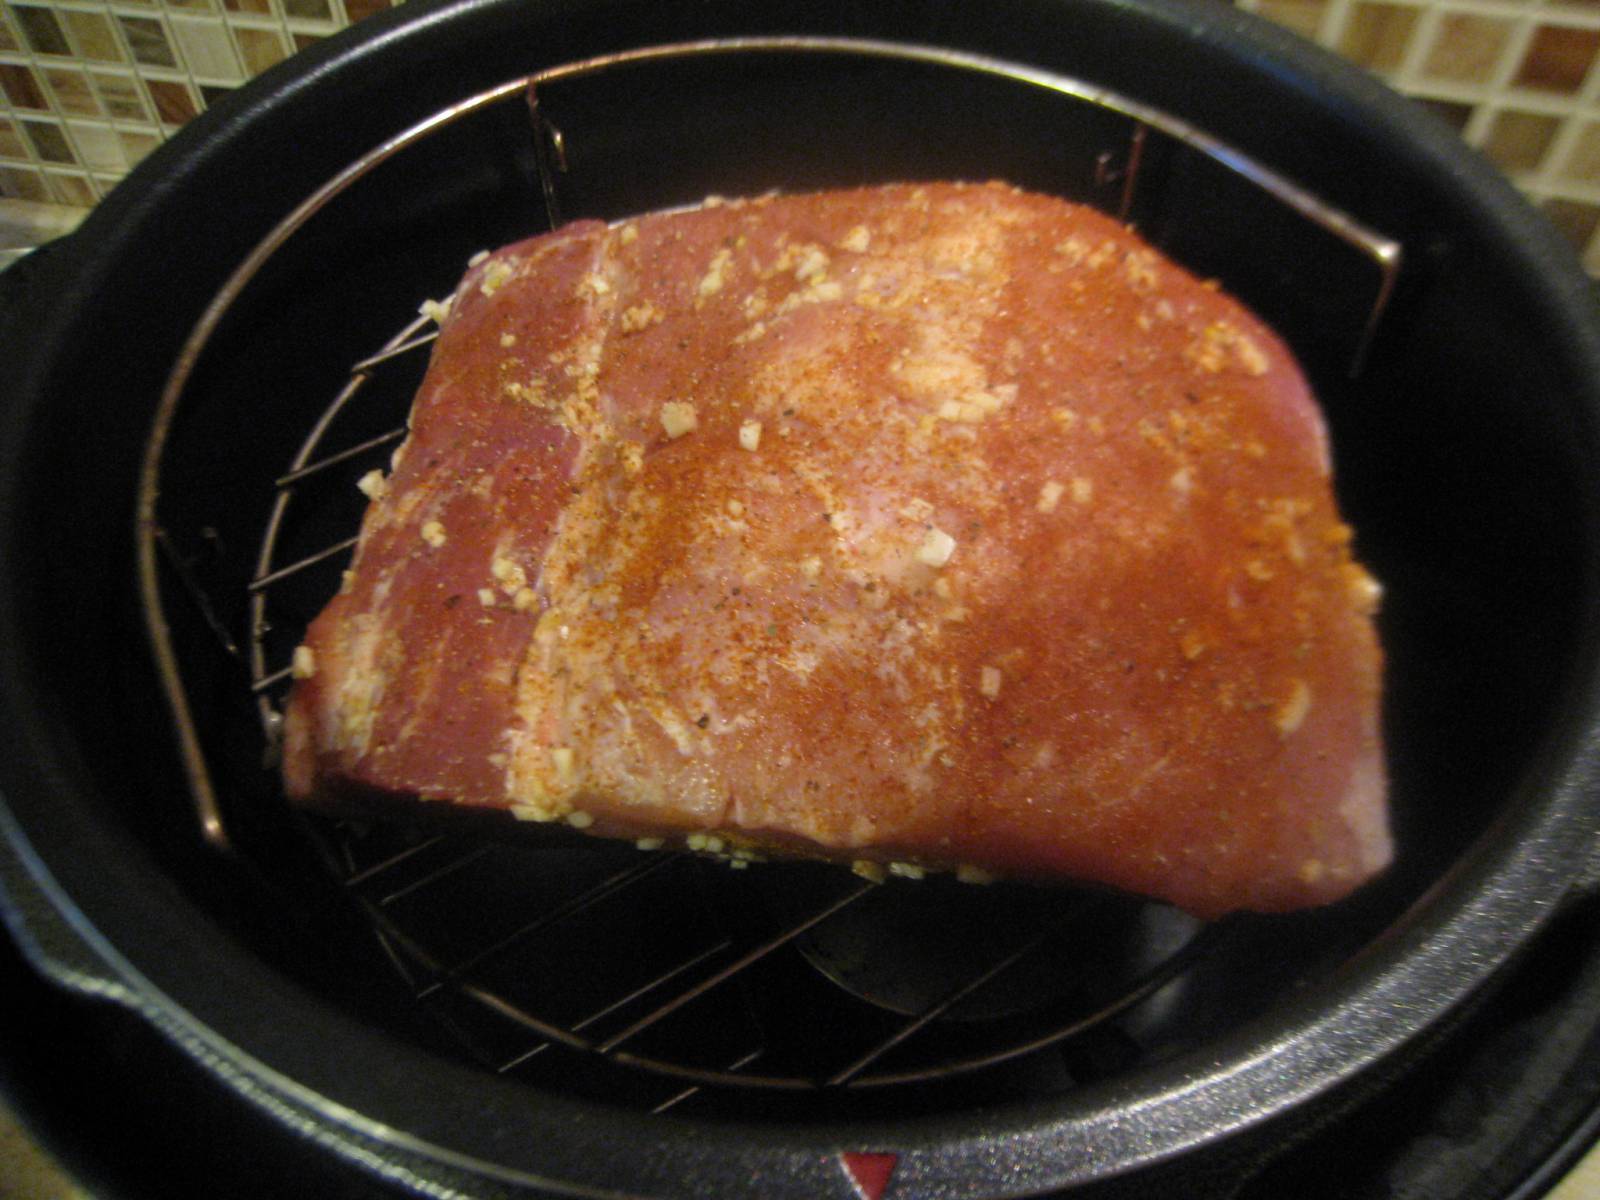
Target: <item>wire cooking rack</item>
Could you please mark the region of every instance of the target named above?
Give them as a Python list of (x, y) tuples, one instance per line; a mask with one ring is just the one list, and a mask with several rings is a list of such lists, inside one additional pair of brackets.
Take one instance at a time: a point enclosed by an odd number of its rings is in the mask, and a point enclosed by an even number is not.
[[(855, 1095), (1005, 1075), (1007, 1087), (1070, 1087), (1139, 1059), (1139, 1029), (1184, 989), (1184, 974), (1226, 934), (1227, 924), (1205, 926), (1164, 907), (1092, 892), (960, 885), (945, 879), (874, 885), (834, 868), (776, 863), (739, 871), (691, 855), (577, 841), (520, 840), (306, 817), (306, 827), (413, 995), (485, 1069), (585, 1088), (662, 1112), (712, 1093)], [(303, 630), (274, 601), (287, 586), (330, 595), (356, 537), (343, 535), (310, 552), (285, 555), (282, 533), (291, 510), (336, 492), (349, 508), (355, 480), (405, 437), (405, 414), (435, 332), (420, 316), (358, 360), (281, 475), (248, 590), (249, 634), (244, 652), (156, 518), (163, 450), (196, 361), (226, 313), (264, 266), (311, 217), (375, 167), (455, 122), (496, 105), (525, 102), (546, 223), (558, 225), (566, 143), (539, 103), (542, 88), (623, 68), (688, 59), (784, 54), (902, 61), (985, 75), (1111, 110), (1129, 119), (1128, 142), (1093, 157), (1088, 186), (1125, 218), (1133, 204), (1152, 136), (1164, 136), (1224, 165), (1373, 264), (1371, 303), (1359, 325), (1348, 367), (1357, 373), (1400, 271), (1401, 247), (1183, 120), (1082, 82), (1021, 65), (935, 48), (838, 38), (729, 39), (655, 47), (559, 66), (473, 96), (413, 127), (350, 165), (288, 216), (238, 268), (199, 322), (165, 392), (148, 449), (141, 501), (141, 590), (202, 830), (220, 851), (232, 845), (163, 610), (163, 570), (188, 594), (227, 653), (245, 659), (266, 745), (277, 746), (291, 653)], [(392, 416), (386, 431), (343, 441), (349, 413), (359, 408)]]

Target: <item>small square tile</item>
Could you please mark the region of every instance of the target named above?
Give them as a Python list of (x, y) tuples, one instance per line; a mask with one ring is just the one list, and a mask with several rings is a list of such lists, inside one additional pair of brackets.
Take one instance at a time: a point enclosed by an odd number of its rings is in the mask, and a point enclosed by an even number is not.
[(27, 159), (28, 153), (22, 135), (15, 122), (6, 117), (0, 117), (0, 158)]
[(1401, 64), (1418, 19), (1417, 9), (1395, 4), (1363, 2), (1354, 6), (1337, 48), (1347, 57), (1359, 65), (1375, 72), (1394, 71)]
[(107, 125), (87, 122), (68, 122), (68, 131), (77, 149), (79, 161), (94, 171), (121, 170), (126, 169), (126, 163), (116, 131)]
[(248, 74), (253, 77), (288, 57), (281, 37), (276, 31), (270, 30), (234, 27), (233, 32)]
[(87, 176), (82, 175), (56, 172), (47, 172), (47, 181), (54, 199), (59, 203), (79, 207), (92, 207), (97, 199), (96, 193)]
[(223, 0), (225, 9), (232, 13), (256, 15), (270, 15), (274, 12), (271, 0)]
[(329, 0), (282, 0), (285, 16), (292, 19), (312, 20), (330, 22), (334, 19)]
[(1445, 14), (1439, 21), (1422, 64), (1422, 72), (1431, 78), (1456, 82), (1483, 83), (1492, 79), (1496, 67), (1509, 42), (1512, 29), (1511, 22), (1471, 14)]
[(23, 64), (9, 63), (0, 63), (0, 92), (14, 108), (42, 111), (49, 111), (49, 103), (38, 78), (33, 69)]
[(1427, 97), (1413, 97), (1414, 101), (1431, 112), (1453, 128), (1458, 133), (1462, 133), (1471, 119), (1475, 110), (1473, 105), (1465, 103)]
[(161, 81), (145, 79), (145, 83), (161, 123), (173, 126), (182, 125), (198, 114), (197, 106), (186, 84), (175, 81)]
[(101, 62), (123, 62), (126, 58), (108, 17), (103, 13), (72, 10), (63, 10), (60, 14), (72, 41), (76, 45), (79, 57)]
[(6, 15), (4, 6), (0, 6), (0, 52), (15, 52), (21, 50), (21, 45), (18, 35), (13, 32), (10, 22)]
[(128, 16), (119, 14), (117, 19), (122, 28), (135, 61), (146, 66), (176, 68), (178, 64), (175, 52), (160, 21), (154, 18)]
[(54, 12), (46, 8), (32, 5), (12, 4), (10, 9), (30, 49), (39, 54), (68, 56), (71, 52), (66, 36)]
[[(1327, 0), (1261, 0), (1256, 10), (1259, 14), (1308, 38), (1316, 37), (1327, 6)], [(346, 0), (347, 10), (357, 0)]]
[(103, 111), (91, 87), (87, 76), (82, 70), (69, 68), (45, 68), (42, 73), (54, 97), (56, 108), (63, 113), (81, 116), (99, 116)]
[(50, 194), (41, 172), (28, 168), (0, 166), (0, 197), (44, 203), (49, 202)]
[(137, 80), (133, 76), (109, 72), (91, 72), (91, 79), (105, 109), (110, 116), (123, 120), (148, 120), (149, 112)]
[(1570, 181), (1588, 183), (1600, 183), (1600, 123), (1588, 122), (1578, 132), (1560, 168), (1559, 175)]
[(1484, 153), (1503, 170), (1510, 173), (1534, 171), (1538, 168), (1561, 126), (1561, 118), (1545, 114), (1508, 110), (1496, 115), (1483, 144)]
[(22, 127), (36, 154), (45, 163), (74, 164), (78, 161), (59, 124), (53, 121), (22, 120)]
[(354, 23), (380, 12), (388, 10), (391, 6), (389, 0), (344, 0), (344, 6), (349, 22)]
[(220, 20), (208, 20), (174, 16), (171, 20), (172, 30), (191, 73), (202, 78), (227, 82), (241, 82), (244, 77), (239, 59), (228, 36), (226, 28)]
[(118, 137), (122, 147), (124, 159), (130, 168), (136, 165), (161, 144), (161, 137), (153, 132), (147, 132), (127, 130), (118, 130)]
[(1550, 218), (1560, 233), (1581, 253), (1586, 249), (1600, 224), (1600, 207), (1572, 200), (1553, 198), (1545, 201), (1541, 207), (1546, 216)]
[(1536, 30), (1513, 80), (1517, 86), (1565, 94), (1575, 93), (1579, 90), (1600, 46), (1600, 31), (1555, 25), (1542, 25)]

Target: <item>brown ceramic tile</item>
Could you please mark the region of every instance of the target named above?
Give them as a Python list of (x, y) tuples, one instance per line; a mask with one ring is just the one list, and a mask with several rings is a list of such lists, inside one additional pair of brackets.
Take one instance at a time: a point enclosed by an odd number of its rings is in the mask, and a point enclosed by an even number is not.
[[(1307, 37), (1315, 37), (1327, 5), (1326, 0), (1261, 0), (1257, 7), (1258, 14)], [(346, 0), (347, 11), (354, 0)]]
[(122, 146), (124, 158), (130, 168), (135, 165), (161, 144), (161, 138), (156, 134), (137, 131), (118, 130), (118, 136)]
[(49, 173), (47, 177), (49, 186), (54, 199), (59, 203), (80, 207), (90, 207), (95, 203), (96, 194), (87, 177), (82, 175), (61, 173)]
[(1474, 105), (1428, 97), (1414, 97), (1415, 102), (1419, 104), (1447, 123), (1459, 133), (1464, 131), (1474, 112)]
[(329, 0), (282, 0), (284, 10), (287, 17), (294, 19), (325, 21), (332, 21), (333, 17)]
[(32, 69), (26, 65), (11, 63), (0, 63), (0, 91), (14, 108), (48, 111), (49, 104), (39, 80)]
[(44, 203), (49, 201), (50, 195), (42, 174), (35, 170), (17, 167), (0, 167), (0, 197), (25, 200)]
[(294, 31), (291, 35), (295, 51), (302, 51), (322, 40), (323, 35)]
[(71, 52), (65, 35), (55, 13), (46, 8), (32, 5), (13, 4), (9, 7), (28, 45), (35, 53), (66, 56)]
[(103, 105), (109, 115), (117, 119), (130, 120), (148, 120), (149, 113), (136, 79), (130, 75), (110, 72), (90, 72), (93, 83)]
[(1515, 111), (1503, 111), (1495, 117), (1483, 145), (1484, 152), (1503, 170), (1514, 173), (1534, 170), (1538, 168), (1561, 126), (1561, 118), (1552, 115)]
[(0, 117), (0, 157), (16, 159), (25, 159), (29, 156), (22, 135), (15, 122), (5, 117)]
[(121, 26), (136, 62), (146, 66), (174, 68), (178, 65), (175, 53), (160, 21), (152, 18), (118, 15), (117, 19)]
[(351, 24), (379, 12), (385, 11), (391, 7), (389, 0), (344, 0), (345, 11)]
[(146, 84), (160, 121), (164, 124), (176, 126), (184, 124), (195, 116), (198, 110), (186, 84), (174, 81), (159, 81), (146, 79)]
[(272, 14), (271, 0), (223, 0), (225, 8), (230, 12), (246, 14)]
[(1542, 25), (1536, 30), (1513, 81), (1517, 86), (1568, 94), (1575, 92), (1580, 88), (1600, 46), (1600, 31), (1553, 25)]
[(1588, 122), (1580, 129), (1559, 170), (1560, 175), (1567, 180), (1585, 183), (1600, 183), (1600, 123)]
[(57, 109), (64, 113), (83, 116), (99, 116), (102, 112), (99, 102), (92, 90), (86, 75), (82, 70), (67, 68), (45, 68), (42, 73), (54, 97)]
[(60, 15), (72, 40), (76, 46), (79, 57), (101, 62), (125, 62), (125, 56), (107, 16), (103, 13), (63, 10)]
[(45, 163), (74, 164), (78, 161), (59, 124), (51, 121), (22, 120), (21, 125), (37, 156)]
[(1446, 14), (1438, 23), (1433, 40), (1422, 63), (1422, 71), (1431, 78), (1460, 82), (1482, 83), (1490, 80), (1510, 37), (1512, 26), (1506, 21), (1468, 14)]
[(21, 50), (20, 40), (13, 31), (6, 15), (4, 7), (0, 5), (0, 52), (12, 52)]
[(281, 37), (276, 31), (270, 30), (234, 27), (233, 32), (243, 59), (247, 75), (253, 77), (287, 57)]
[(1546, 216), (1550, 218), (1558, 230), (1580, 252), (1588, 245), (1600, 223), (1600, 207), (1580, 202), (1562, 199), (1549, 199), (1541, 206)]
[(1382, 3), (1357, 3), (1352, 10), (1338, 48), (1347, 57), (1359, 65), (1378, 72), (1395, 70), (1400, 65), (1418, 18), (1417, 10), (1399, 5)]

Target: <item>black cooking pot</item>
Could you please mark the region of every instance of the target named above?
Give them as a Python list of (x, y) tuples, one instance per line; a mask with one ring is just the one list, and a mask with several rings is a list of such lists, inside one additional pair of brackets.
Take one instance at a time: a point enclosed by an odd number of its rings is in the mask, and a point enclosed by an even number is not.
[[(1353, 69), (1229, 8), (1158, 0), (653, 5), (418, 1), (313, 48), (215, 107), (147, 161), (31, 273), (31, 317), (7, 329), (0, 435), (0, 879), (20, 990), (100, 1051), (88, 1070), (173, 1097), (194, 1130), (182, 1177), (282, 1192), (288, 1174), (331, 1194), (837, 1196), (1017, 1196), (1047, 1193), (1233, 1195), (1276, 1156), (1389, 1087), (1482, 1005), (1560, 915), (1586, 912), (1600, 866), (1596, 736), (1600, 332), (1588, 282), (1550, 229), (1443, 128)], [(1032, 889), (877, 889), (807, 866), (743, 870), (610, 848), (296, 818), (285, 810), (270, 763), (278, 666), (337, 578), (338, 557), (315, 558), (354, 530), (354, 478), (385, 454), (420, 365), (406, 356), (349, 374), (382, 346), (401, 347), (419, 301), (448, 291), (472, 251), (534, 232), (553, 214), (615, 216), (705, 196), (908, 177), (1004, 177), (1123, 211), (1162, 247), (1254, 304), (1300, 353), (1330, 419), (1341, 502), (1387, 595), (1382, 619), (1398, 862), (1384, 879), (1332, 909), (1200, 927), (1156, 906)], [(304, 201), (359, 160), (467, 97), (545, 71), (534, 109), (519, 88), (368, 160), (313, 206)], [(762, 42), (641, 56), (639, 48), (738, 37)]]

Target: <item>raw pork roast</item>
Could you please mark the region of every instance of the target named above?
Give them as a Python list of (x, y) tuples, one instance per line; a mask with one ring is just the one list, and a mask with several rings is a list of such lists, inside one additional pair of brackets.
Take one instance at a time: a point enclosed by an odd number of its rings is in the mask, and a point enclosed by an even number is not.
[(736, 861), (778, 853), (841, 859), (862, 872), (1082, 880), (1161, 898), (1203, 916), (1321, 904), (1345, 896), (1389, 861), (1373, 579), (1351, 559), (1351, 531), (1335, 510), (1323, 422), (1299, 370), (1277, 338), (1242, 307), (1095, 211), (999, 185), (925, 184), (726, 202), (609, 225), (587, 220), (504, 249), (472, 265), (453, 297), (391, 475), (362, 481), (372, 496), (352, 570), (297, 652), (284, 750), (290, 796), (321, 806), (422, 801), (500, 809), (601, 834), (718, 851)]

